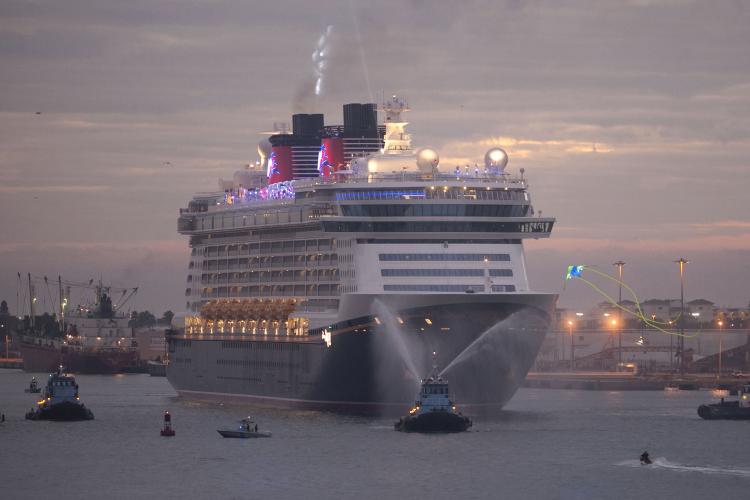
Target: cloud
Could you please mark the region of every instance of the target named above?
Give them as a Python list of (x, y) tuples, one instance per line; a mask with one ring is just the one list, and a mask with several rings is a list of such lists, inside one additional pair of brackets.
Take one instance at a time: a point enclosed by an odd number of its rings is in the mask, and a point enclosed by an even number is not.
[(705, 231), (717, 229), (750, 229), (750, 221), (744, 220), (724, 220), (720, 221), (706, 223), (695, 223), (690, 226), (702, 231)]
[(750, 232), (733, 235), (718, 235), (683, 237), (631, 239), (599, 238), (587, 237), (589, 238), (555, 237), (548, 239), (541, 239), (531, 243), (530, 247), (536, 249), (552, 249), (558, 252), (568, 252), (573, 253), (582, 249), (593, 251), (611, 250), (638, 252), (646, 255), (651, 252), (672, 252), (676, 254), (699, 251), (704, 252), (734, 250), (750, 250)]
[(108, 191), (112, 189), (112, 186), (106, 185), (35, 185), (33, 186), (0, 186), (0, 192), (5, 193), (84, 193)]
[[(486, 149), (501, 143), (510, 152), (510, 173), (525, 167), (535, 207), (558, 218), (559, 226), (549, 241), (529, 241), (529, 255), (586, 252), (591, 260), (631, 250), (647, 262), (650, 252), (713, 251), (718, 272), (705, 278), (720, 284), (728, 296), (747, 294), (744, 285), (734, 283), (723, 259), (729, 247), (741, 253), (750, 214), (745, 180), (750, 152), (750, 68), (747, 64), (750, 12), (739, 3), (666, 0), (531, 2), (454, 1), (439, 7), (425, 0), (371, 2), (348, 0), (250, 2), (239, 0), (183, 3), (178, 10), (173, 2), (90, 0), (4, 2), (0, 28), (3, 97), (0, 104), (0, 220), (7, 245), (20, 245), (17, 253), (4, 253), (9, 268), (40, 266), (49, 258), (65, 270), (75, 261), (84, 269), (86, 252), (97, 253), (96, 267), (104, 272), (138, 271), (139, 264), (153, 273), (154, 301), (182, 300), (184, 264), (162, 260), (163, 268), (151, 264), (174, 251), (186, 252), (187, 243), (175, 234), (175, 213), (197, 191), (215, 189), (217, 177), (229, 178), (234, 170), (256, 159), (257, 134), (279, 121), (289, 122), (296, 83), (310, 73), (310, 49), (328, 23), (336, 26), (338, 53), (316, 110), (326, 112), (326, 124), (341, 123), (341, 103), (369, 101), (363, 59), (375, 90), (407, 96), (413, 110), (408, 116), (415, 145), (434, 145), (445, 165), (481, 163)], [(128, 240), (129, 255), (111, 247), (59, 247), (44, 256), (33, 251), (51, 241), (85, 241), (93, 236), (103, 240)], [(153, 260), (131, 258), (165, 235), (174, 235), (175, 249), (152, 252)], [(362, 36), (354, 34), (352, 15), (358, 16)]]

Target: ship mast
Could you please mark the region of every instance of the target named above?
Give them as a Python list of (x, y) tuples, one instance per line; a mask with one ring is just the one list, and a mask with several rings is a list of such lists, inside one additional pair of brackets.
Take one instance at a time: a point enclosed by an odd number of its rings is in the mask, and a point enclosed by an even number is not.
[(35, 318), (34, 320), (35, 315), (34, 308), (34, 288), (32, 282), (30, 273), (28, 273), (29, 298), (29, 304), (30, 310), (29, 308), (30, 326), (31, 330), (33, 331), (35, 324)]
[(59, 274), (58, 279), (59, 296), (60, 308), (60, 319), (61, 331), (64, 336), (66, 334), (65, 319), (65, 313), (64, 311), (67, 304), (67, 299), (65, 296), (62, 285), (61, 277)]
[(385, 127), (384, 143), (383, 154), (401, 154), (411, 150), (411, 136), (404, 130), (408, 122), (402, 120), (401, 113), (409, 111), (408, 106), (404, 100), (394, 95), (390, 100), (382, 104), (381, 109), (385, 114), (385, 119), (384, 123)]

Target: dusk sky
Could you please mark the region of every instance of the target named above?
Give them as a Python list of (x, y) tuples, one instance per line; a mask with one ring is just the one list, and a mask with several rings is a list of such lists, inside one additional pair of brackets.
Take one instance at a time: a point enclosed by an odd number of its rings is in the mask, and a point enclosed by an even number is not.
[[(509, 151), (509, 173), (525, 167), (535, 209), (558, 219), (551, 239), (526, 242), (530, 282), (535, 289), (561, 293), (560, 306), (585, 308), (602, 299), (579, 282), (562, 289), (567, 264), (596, 265), (610, 273), (613, 261), (625, 260), (625, 279), (643, 299), (679, 297), (678, 257), (686, 257), (686, 299), (706, 298), (720, 305), (748, 307), (750, 292), (750, 4), (742, 1), (639, 0), (541, 1), (408, 1), (96, 0), (2, 0), (0, 8), (0, 294), (16, 310), (17, 272), (82, 281), (101, 276), (106, 283), (141, 289), (131, 304), (136, 309), (183, 311), (189, 243), (175, 231), (178, 212), (196, 191), (216, 190), (218, 179), (257, 159), (256, 143), (274, 122), (290, 122), (293, 111), (325, 112), (327, 124), (340, 123), (343, 102), (366, 102), (395, 93), (408, 99), (414, 146), (431, 146), (440, 153), (442, 169), (481, 161), (485, 151), (496, 144)], [(331, 59), (323, 80), (323, 96), (313, 100), (313, 48), (329, 24)], [(602, 283), (615, 296), (617, 287)]]

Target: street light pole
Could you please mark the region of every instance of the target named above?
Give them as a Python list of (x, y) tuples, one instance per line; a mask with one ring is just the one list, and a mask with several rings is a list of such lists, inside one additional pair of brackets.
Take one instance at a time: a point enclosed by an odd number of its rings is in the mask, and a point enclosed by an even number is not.
[(674, 262), (679, 264), (680, 273), (681, 309), (680, 316), (678, 320), (680, 328), (679, 346), (680, 358), (680, 374), (684, 373), (685, 369), (684, 334), (684, 266), (689, 262), (682, 257)]
[(626, 263), (621, 260), (619, 260), (612, 265), (618, 268), (619, 281), (618, 302), (618, 317), (619, 321), (618, 338), (618, 371), (622, 368), (622, 314), (620, 309), (622, 300), (622, 283), (623, 267)]
[(568, 320), (569, 331), (571, 340), (571, 371), (575, 371), (574, 350), (574, 343), (573, 330), (572, 332), (573, 326), (573, 322), (572, 320)]
[(719, 319), (718, 324), (720, 333), (719, 336), (719, 342), (718, 363), (718, 367), (717, 380), (720, 379), (722, 370), (722, 352), (723, 348), (722, 344), (723, 336), (723, 321)]

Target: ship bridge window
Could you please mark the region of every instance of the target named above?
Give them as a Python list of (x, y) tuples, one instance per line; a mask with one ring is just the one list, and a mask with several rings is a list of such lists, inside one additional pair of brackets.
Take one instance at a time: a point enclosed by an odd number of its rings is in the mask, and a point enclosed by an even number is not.
[(419, 233), (428, 232), (451, 232), (464, 233), (468, 232), (477, 233), (483, 232), (490, 233), (548, 233), (552, 231), (553, 221), (545, 220), (522, 222), (514, 221), (496, 222), (474, 221), (465, 222), (452, 220), (434, 221), (339, 221), (331, 220), (322, 222), (324, 230), (330, 232), (345, 232), (356, 233), (379, 232)]
[(340, 192), (336, 193), (335, 198), (337, 201), (360, 200), (377, 200), (400, 199), (425, 198), (425, 189), (413, 189), (411, 190), (384, 190), (362, 191), (354, 191)]
[(370, 217), (390, 217), (431, 216), (435, 217), (442, 216), (488, 217), (522, 217), (527, 215), (529, 211), (529, 205), (509, 205), (447, 204), (434, 204), (384, 205), (341, 205), (342, 215), (347, 216)]

